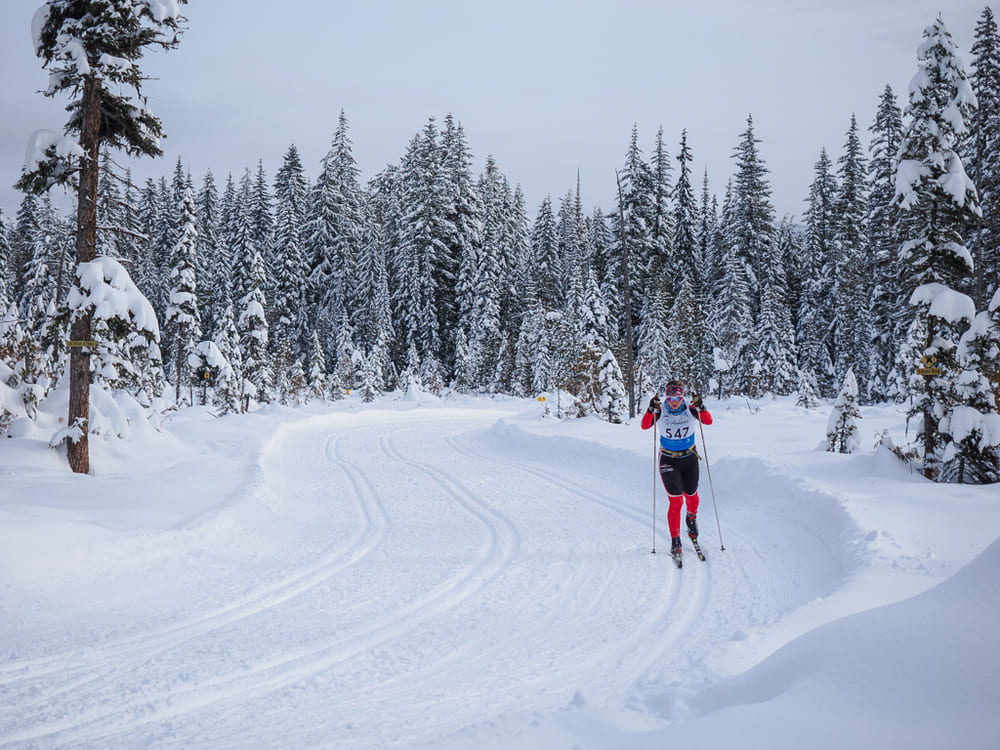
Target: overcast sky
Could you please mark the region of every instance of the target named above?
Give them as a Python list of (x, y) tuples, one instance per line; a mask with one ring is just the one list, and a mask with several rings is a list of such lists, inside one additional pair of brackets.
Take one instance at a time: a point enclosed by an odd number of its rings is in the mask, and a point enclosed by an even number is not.
[[(707, 167), (712, 191), (721, 195), (734, 167), (732, 153), (750, 113), (770, 175), (777, 214), (801, 216), (814, 165), (822, 146), (838, 159), (852, 112), (866, 135), (885, 84), (890, 83), (903, 107), (923, 30), (941, 11), (969, 71), (974, 29), (985, 3), (980, 0), (719, 0), (713, 2), (553, 0), (369, 0), (347, 3), (306, 0), (194, 0), (182, 9), (189, 25), (177, 50), (149, 52), (142, 67), (152, 77), (143, 90), (165, 127), (164, 158), (132, 162), (134, 180), (170, 175), (179, 156), (198, 184), (210, 167), (220, 188), (229, 172), (237, 177), (261, 159), (271, 181), (290, 143), (297, 146), (310, 179), (314, 179), (342, 108), (347, 116), (357, 162), (365, 180), (402, 156), (410, 139), (433, 115), (439, 123), (448, 112), (463, 124), (477, 175), (489, 153), (512, 182), (522, 184), (531, 218), (547, 193), (556, 200), (575, 186), (578, 169), (585, 206), (614, 210), (615, 169), (622, 166), (634, 122), (647, 158), (660, 125), (672, 158), (686, 127), (700, 196), (701, 175)], [(42, 97), (48, 76), (31, 50), (30, 21), (41, 0), (3, 0), (0, 16), (0, 207), (10, 219), (22, 198), (14, 189), (30, 134), (40, 128), (63, 131), (66, 99)]]

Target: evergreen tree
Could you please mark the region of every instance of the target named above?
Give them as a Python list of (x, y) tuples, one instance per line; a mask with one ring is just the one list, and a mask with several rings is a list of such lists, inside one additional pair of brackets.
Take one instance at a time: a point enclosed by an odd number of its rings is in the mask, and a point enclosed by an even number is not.
[(674, 189), (673, 229), (674, 233), (672, 245), (674, 262), (672, 268), (678, 269), (690, 279), (696, 291), (700, 293), (704, 286), (704, 264), (705, 258), (698, 240), (697, 231), (699, 220), (698, 209), (691, 183), (690, 164), (692, 157), (687, 141), (687, 129), (682, 132), (680, 147), (677, 158), (679, 172), (677, 182)]
[[(674, 224), (674, 214), (671, 207), (671, 196), (677, 197), (670, 187), (670, 173), (672, 168), (669, 155), (664, 144), (662, 126), (657, 133), (648, 172), (651, 183), (650, 208), (651, 206), (649, 256), (644, 259), (642, 288), (649, 287), (649, 279), (653, 279), (664, 273), (676, 263), (676, 249), (673, 243), (676, 228)], [(677, 156), (683, 170), (686, 159), (690, 159), (690, 153), (685, 155), (683, 151), (686, 147), (686, 130), (682, 140), (682, 153)], [(685, 258), (681, 257), (680, 262), (687, 262)], [(685, 189), (679, 185), (680, 190)]]
[[(759, 139), (755, 137), (752, 116), (748, 116), (746, 129), (740, 136), (741, 140), (733, 155), (737, 165), (733, 188), (732, 240), (734, 253), (745, 266), (747, 278), (751, 286), (756, 286), (761, 277), (761, 271), (769, 256), (770, 246), (775, 239), (774, 210), (770, 201), (771, 189), (767, 178), (769, 171), (758, 150)], [(753, 310), (755, 315), (758, 307), (755, 303)]]
[(565, 303), (565, 297), (562, 280), (562, 266), (559, 252), (556, 222), (552, 211), (551, 198), (547, 195), (540, 206), (531, 230), (531, 251), (528, 270), (534, 282), (538, 301), (547, 310), (557, 310), (562, 308)]
[(654, 382), (661, 384), (672, 378), (676, 378), (693, 385), (699, 391), (707, 388), (711, 374), (711, 345), (707, 330), (706, 317), (698, 294), (692, 280), (684, 276), (668, 316), (666, 353), (668, 361), (666, 370), (648, 370), (655, 378)]
[(860, 437), (857, 422), (861, 417), (858, 401), (858, 385), (852, 368), (848, 368), (840, 393), (835, 403), (828, 422), (826, 441), (826, 450), (830, 452), (849, 453), (856, 453), (860, 446)]
[(324, 401), (327, 391), (327, 374), (325, 354), (319, 340), (318, 334), (314, 330), (309, 339), (308, 382), (310, 396)]
[(228, 303), (228, 295), (225, 291), (229, 277), (229, 265), (220, 229), (221, 207), (213, 173), (209, 170), (205, 175), (195, 200), (195, 211), (197, 219), (197, 233), (195, 259), (195, 271), (198, 282), (199, 306), (205, 331), (214, 331), (223, 311), (221, 306)]
[[(610, 277), (615, 288), (603, 290), (607, 299), (620, 298), (624, 301), (624, 279), (628, 278), (633, 309), (626, 311), (622, 305), (622, 315), (619, 321), (620, 332), (625, 331), (625, 314), (630, 315), (633, 328), (638, 324), (654, 255), (653, 228), (656, 218), (657, 210), (654, 199), (656, 193), (655, 178), (638, 145), (638, 129), (634, 124), (623, 168), (618, 175), (619, 189), (618, 209), (611, 218), (615, 242), (615, 264), (606, 270), (614, 275)], [(629, 266), (627, 273), (622, 267), (623, 241), (626, 247)], [(667, 277), (659, 276), (660, 283), (668, 283)], [(672, 292), (668, 284), (667, 293)]]
[(275, 180), (275, 212), (273, 250), (273, 277), (271, 318), (272, 340), (279, 342), (289, 341), (294, 355), (308, 342), (295, 340), (299, 325), (299, 317), (304, 314), (307, 296), (307, 269), (302, 249), (301, 230), (305, 219), (308, 185), (297, 149), (292, 144), (285, 155), (282, 166), (277, 172)]
[(798, 340), (799, 368), (806, 373), (818, 394), (824, 397), (832, 396), (835, 380), (831, 335), (831, 322), (834, 318), (833, 309), (835, 214), (838, 187), (825, 149), (823, 149), (815, 166), (815, 176), (811, 186), (805, 218), (806, 231), (802, 268), (804, 277), (800, 296)]
[(598, 364), (600, 392), (596, 408), (597, 413), (612, 423), (620, 424), (628, 418), (628, 404), (623, 377), (617, 361), (611, 350), (606, 349), (601, 356)]
[(196, 263), (197, 234), (194, 198), (190, 188), (186, 188), (182, 201), (181, 210), (182, 222), (178, 239), (172, 255), (170, 279), (172, 283), (165, 321), (173, 329), (175, 396), (177, 403), (182, 403), (182, 383), (192, 381), (188, 359), (196, 353), (196, 347), (201, 339), (201, 324), (197, 292)]
[(991, 8), (986, 6), (975, 29), (975, 41), (971, 50), (973, 54), (971, 84), (979, 107), (969, 115), (963, 160), (967, 168), (969, 178), (977, 186), (982, 214), (974, 232), (969, 239), (969, 246), (974, 262), (974, 276), (969, 290), (978, 307), (984, 307), (1000, 284), (1000, 34)]
[(213, 403), (224, 413), (243, 411), (243, 393), (244, 371), (240, 343), (240, 336), (235, 322), (233, 304), (230, 300), (219, 316), (214, 342), (229, 367), (221, 372), (216, 384)]
[(942, 481), (965, 483), (989, 483), (1000, 482), (1000, 377), (1000, 289), (997, 289), (985, 312), (979, 313), (960, 341), (958, 351), (958, 361), (963, 369), (957, 389), (960, 400), (941, 423), (941, 432), (947, 436), (948, 448), (942, 458)]
[[(940, 431), (940, 423), (957, 401), (956, 390), (960, 370), (956, 353), (959, 337), (974, 315), (973, 301), (958, 292), (972, 272), (972, 260), (961, 239), (980, 214), (975, 187), (967, 178), (956, 147), (976, 100), (960, 62), (953, 39), (940, 17), (924, 31), (924, 40), (918, 50), (919, 68), (911, 84), (907, 113), (911, 119), (901, 141), (896, 200), (900, 210), (904, 241), (900, 249), (903, 291), (908, 292), (915, 319), (905, 354), (917, 354), (919, 359), (901, 363), (901, 368), (911, 372), (906, 386), (912, 402), (907, 419), (919, 419), (917, 439), (923, 454), (923, 471), (928, 478), (937, 478), (949, 446), (948, 435)], [(919, 375), (912, 370), (922, 362), (926, 368), (932, 361), (937, 369), (933, 374)], [(912, 337), (919, 330), (926, 336), (922, 342)]]
[(868, 396), (876, 402), (895, 396), (900, 375), (896, 370), (896, 358), (903, 341), (907, 322), (903, 314), (906, 304), (899, 287), (898, 249), (901, 243), (898, 222), (898, 209), (893, 202), (895, 189), (896, 159), (902, 136), (902, 115), (891, 87), (887, 85), (883, 92), (875, 119), (869, 130), (872, 134), (869, 150), (869, 208), (866, 220), (869, 242), (869, 263), (871, 270), (871, 323), (873, 331), (871, 366)]
[(797, 355), (787, 300), (788, 296), (786, 275), (780, 246), (777, 242), (772, 245), (770, 256), (764, 270), (764, 289), (757, 331), (756, 348), (754, 354), (754, 377), (755, 391), (783, 395), (789, 395), (798, 383)]
[(852, 369), (856, 379), (860, 378), (861, 394), (867, 394), (870, 375), (870, 342), (873, 334), (870, 326), (871, 270), (867, 263), (868, 243), (864, 224), (867, 211), (866, 166), (856, 120), (852, 115), (838, 175), (839, 189), (836, 201), (836, 219), (834, 229), (834, 261), (835, 269), (833, 291), (834, 330), (833, 347), (835, 371), (839, 373)]

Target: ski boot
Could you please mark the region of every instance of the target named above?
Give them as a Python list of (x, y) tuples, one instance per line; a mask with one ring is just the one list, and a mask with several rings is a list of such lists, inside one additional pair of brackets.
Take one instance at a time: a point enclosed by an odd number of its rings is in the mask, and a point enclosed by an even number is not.
[(682, 552), (681, 541), (680, 537), (672, 537), (670, 554), (675, 563), (678, 568), (682, 567), (682, 558), (681, 560)]
[(696, 517), (694, 514), (688, 513), (686, 516), (686, 522), (688, 530), (688, 535), (699, 559), (705, 562), (706, 558), (698, 542), (698, 529)]
[(687, 513), (686, 518), (686, 522), (689, 538), (693, 541), (697, 540), (698, 535), (699, 535), (696, 517), (695, 514)]

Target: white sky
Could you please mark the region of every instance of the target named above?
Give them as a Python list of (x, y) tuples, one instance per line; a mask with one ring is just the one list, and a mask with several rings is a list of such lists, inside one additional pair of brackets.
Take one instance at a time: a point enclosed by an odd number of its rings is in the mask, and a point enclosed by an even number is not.
[[(439, 123), (449, 111), (464, 125), (477, 175), (489, 153), (512, 182), (522, 184), (531, 218), (547, 193), (557, 200), (575, 185), (578, 168), (585, 206), (614, 210), (615, 169), (621, 167), (635, 122), (647, 158), (661, 124), (670, 155), (675, 157), (682, 128), (687, 128), (697, 182), (707, 166), (712, 190), (721, 195), (734, 166), (731, 156), (750, 113), (771, 178), (776, 211), (800, 217), (821, 146), (838, 159), (852, 111), (866, 135), (884, 85), (890, 83), (903, 106), (923, 30), (941, 12), (958, 44), (968, 73), (975, 25), (986, 3), (978, 0), (910, 0), (718, 0), (709, 3), (627, 0), (508, 0), (502, 4), (464, 0), (367, 0), (362, 3), (323, 3), (306, 0), (195, 0), (182, 8), (189, 27), (176, 51), (149, 53), (143, 69), (154, 78), (144, 88), (151, 109), (162, 118), (167, 135), (163, 160), (144, 159), (132, 165), (134, 180), (171, 174), (179, 155), (198, 185), (209, 167), (221, 187), (229, 171), (237, 177), (261, 158), (271, 181), (289, 144), (296, 143), (310, 179), (314, 179), (342, 108), (348, 117), (355, 154), (365, 180), (402, 156), (409, 140), (433, 114)], [(30, 19), (41, 0), (4, 0), (0, 15), (0, 206), (11, 218), (22, 197), (10, 186), (17, 179), (31, 132), (39, 128), (63, 130), (66, 99), (49, 100), (38, 93), (48, 80), (30, 46)]]

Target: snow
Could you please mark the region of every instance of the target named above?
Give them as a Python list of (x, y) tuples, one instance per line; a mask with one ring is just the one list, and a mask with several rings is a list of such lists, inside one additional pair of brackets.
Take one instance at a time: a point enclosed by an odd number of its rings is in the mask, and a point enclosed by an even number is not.
[(55, 153), (59, 158), (66, 159), (71, 157), (84, 158), (84, 152), (79, 143), (67, 137), (46, 129), (35, 130), (29, 140), (24, 162), (24, 169), (27, 173), (36, 171), (41, 163), (45, 162), (48, 158), (46, 153), (50, 148), (54, 149)]
[[(1000, 733), (998, 714), (1000, 518), (997, 486), (936, 485), (906, 468), (879, 437), (886, 429), (905, 445), (905, 414), (892, 405), (862, 408), (862, 448), (852, 455), (819, 450), (831, 406), (802, 410), (791, 398), (756, 402), (707, 400), (714, 417), (703, 442), (701, 528), (707, 564), (686, 550), (684, 569), (675, 570), (666, 550), (665, 498), (658, 488), (654, 527), (651, 443), (639, 425), (548, 418), (534, 400), (428, 395), (415, 390), (363, 404), (359, 396), (293, 409), (271, 405), (251, 414), (219, 417), (201, 406), (171, 413), (160, 432), (133, 429), (128, 440), (91, 439), (93, 476), (73, 475), (60, 452), (33, 436), (2, 440), (0, 447), (0, 747), (60, 747), (521, 748), (804, 747), (993, 748)], [(37, 435), (51, 434), (64, 412), (42, 410)]]
[(105, 256), (99, 256), (92, 261), (78, 264), (76, 271), (79, 284), (70, 290), (67, 302), (70, 309), (78, 310), (93, 306), (93, 318), (101, 320), (110, 320), (116, 318), (132, 321), (136, 329), (148, 332), (155, 338), (159, 338), (159, 325), (153, 308), (131, 279), (125, 268), (115, 259)]
[(154, 20), (161, 23), (169, 19), (176, 20), (180, 14), (180, 10), (177, 0), (146, 0), (147, 5)]
[(912, 294), (910, 300), (910, 305), (927, 305), (931, 316), (942, 319), (953, 325), (963, 324), (967, 326), (971, 324), (975, 316), (975, 304), (969, 296), (954, 290), (940, 283), (929, 283), (917, 287)]

